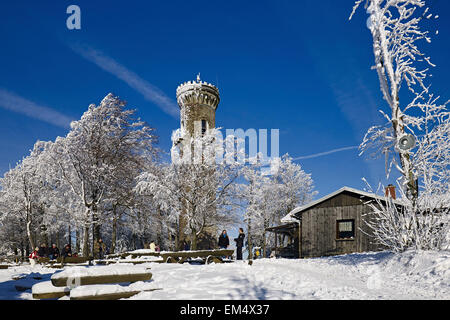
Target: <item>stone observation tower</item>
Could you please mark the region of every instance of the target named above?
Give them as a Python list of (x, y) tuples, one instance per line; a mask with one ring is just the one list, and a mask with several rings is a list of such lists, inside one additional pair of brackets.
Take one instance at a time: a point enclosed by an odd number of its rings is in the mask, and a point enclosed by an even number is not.
[[(180, 108), (180, 127), (172, 138), (173, 143), (172, 152), (172, 161), (174, 161), (174, 151), (177, 150), (178, 154), (181, 158), (185, 155), (192, 154), (193, 146), (191, 143), (191, 138), (201, 135), (210, 129), (215, 128), (215, 113), (220, 101), (219, 91), (217, 87), (209, 83), (201, 81), (199, 73), (196, 81), (189, 81), (179, 85), (176, 91), (177, 102)], [(215, 247), (216, 243), (215, 235), (217, 232), (216, 227), (209, 227), (199, 236), (196, 242), (198, 249), (211, 249)], [(178, 242), (178, 248), (182, 249), (182, 242), (192, 240), (184, 233), (186, 223), (183, 212), (180, 214), (179, 227), (177, 234)]]
[(174, 146), (179, 147), (180, 151), (187, 147), (186, 143), (187, 137), (193, 137), (205, 132), (209, 129), (215, 128), (215, 113), (220, 101), (219, 91), (218, 88), (211, 84), (200, 80), (200, 74), (199, 74), (196, 81), (189, 81), (182, 84), (176, 89), (177, 102), (180, 108), (180, 129), (177, 137), (173, 140)]

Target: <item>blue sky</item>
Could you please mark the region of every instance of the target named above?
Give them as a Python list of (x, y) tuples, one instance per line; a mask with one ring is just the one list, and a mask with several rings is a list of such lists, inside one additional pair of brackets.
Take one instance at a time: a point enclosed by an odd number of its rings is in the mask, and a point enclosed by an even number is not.
[[(297, 161), (312, 175), (320, 197), (345, 185), (363, 189), (363, 176), (374, 184), (384, 180), (384, 160), (367, 160), (350, 147), (359, 145), (368, 126), (381, 123), (382, 119), (377, 110), (384, 107), (375, 70), (370, 70), (373, 60), (370, 34), (366, 26), (367, 13), (361, 8), (352, 21), (348, 21), (354, 0), (240, 1), (90, 1), (86, 0), (58, 1), (42, 0), (37, 1), (1, 1), (0, 10), (0, 175), (26, 155), (36, 140), (51, 140), (66, 134), (70, 119), (78, 119), (91, 103), (98, 103), (109, 91), (128, 101), (130, 107), (137, 108), (142, 119), (157, 129), (160, 139), (160, 147), (169, 152), (171, 131), (179, 127), (175, 97), (175, 90), (180, 83), (191, 80), (200, 72), (203, 79), (218, 86), (221, 93), (221, 102), (217, 111), (216, 125), (225, 128), (280, 129), (280, 154), (289, 153), (293, 158), (306, 157)], [(433, 11), (441, 17), (430, 25), (430, 31), (440, 30), (432, 43), (422, 47), (437, 65), (433, 72), (432, 84), (435, 91), (448, 100), (450, 17), (450, 2), (436, 0), (427, 2)], [(81, 30), (67, 30), (66, 25), (66, 9), (71, 3), (81, 7)], [(325, 153), (317, 158), (308, 156)], [(338, 148), (341, 152), (327, 153)]]

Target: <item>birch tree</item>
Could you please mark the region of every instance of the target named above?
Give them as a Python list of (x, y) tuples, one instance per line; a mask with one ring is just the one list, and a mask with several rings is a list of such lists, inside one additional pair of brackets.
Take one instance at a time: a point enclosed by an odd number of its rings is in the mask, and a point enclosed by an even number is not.
[[(431, 42), (431, 37), (428, 31), (421, 29), (420, 25), (422, 21), (433, 17), (428, 8), (424, 9), (426, 4), (424, 0), (366, 0), (366, 7), (369, 17), (367, 24), (372, 35), (375, 63), (373, 67), (377, 72), (383, 97), (387, 103), (389, 112), (381, 112), (388, 121), (388, 125), (372, 127), (368, 131), (361, 145), (362, 153), (374, 147), (376, 153), (383, 152), (389, 160), (389, 168), (396, 167), (403, 177), (402, 183), (407, 197), (413, 201), (418, 198), (418, 182), (419, 174), (413, 160), (414, 155), (412, 150), (402, 150), (398, 145), (399, 139), (408, 134), (413, 135), (418, 142), (434, 127), (440, 125), (443, 117), (448, 117), (446, 103), (442, 104), (437, 103), (439, 97), (434, 96), (426, 82), (429, 75), (429, 68), (434, 67), (430, 58), (423, 53), (419, 46), (422, 42)], [(358, 0), (355, 4), (350, 19), (361, 4), (365, 0)], [(401, 95), (401, 91), (403, 84), (410, 90)], [(389, 156), (396, 153), (399, 158), (398, 163), (394, 157)]]

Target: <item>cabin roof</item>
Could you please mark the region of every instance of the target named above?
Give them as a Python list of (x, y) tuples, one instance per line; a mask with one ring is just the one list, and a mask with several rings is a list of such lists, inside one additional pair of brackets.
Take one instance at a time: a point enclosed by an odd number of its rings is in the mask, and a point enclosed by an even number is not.
[[(387, 197), (381, 196), (376, 194), (363, 191), (349, 187), (345, 186), (317, 200), (311, 202), (305, 205), (298, 207), (294, 209), (281, 219), (281, 222), (286, 223), (297, 221), (295, 215), (304, 211), (338, 195), (344, 192), (348, 192), (364, 197), (385, 201)], [(398, 200), (394, 200), (394, 203), (398, 205), (402, 205), (402, 201)]]
[(288, 233), (292, 232), (292, 229), (296, 229), (298, 226), (298, 222), (288, 222), (288, 223), (277, 226), (271, 227), (266, 228), (265, 230), (267, 231), (279, 233)]

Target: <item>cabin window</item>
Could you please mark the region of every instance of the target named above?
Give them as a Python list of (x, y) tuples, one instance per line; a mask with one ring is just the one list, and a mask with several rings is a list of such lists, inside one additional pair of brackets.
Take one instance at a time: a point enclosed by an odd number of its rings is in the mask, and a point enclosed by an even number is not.
[(207, 130), (207, 122), (206, 120), (202, 120), (201, 123), (201, 127), (202, 125), (201, 130), (203, 136), (206, 132)]
[(353, 219), (350, 219), (346, 220), (337, 220), (337, 239), (349, 239), (354, 238), (355, 234), (354, 221)]

